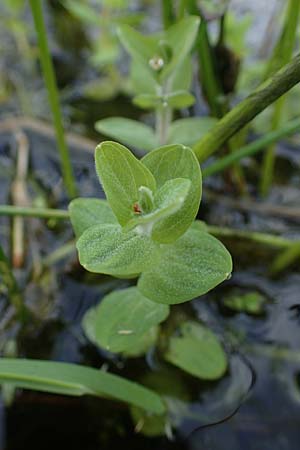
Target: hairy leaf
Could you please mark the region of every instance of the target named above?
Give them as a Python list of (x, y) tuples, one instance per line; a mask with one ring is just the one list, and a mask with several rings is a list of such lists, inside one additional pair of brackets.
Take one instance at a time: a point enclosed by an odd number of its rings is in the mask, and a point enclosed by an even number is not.
[(186, 108), (194, 104), (195, 100), (195, 97), (187, 91), (183, 90), (180, 90), (172, 92), (165, 97), (165, 100), (170, 107), (173, 108), (177, 109)]
[(118, 276), (123, 276), (137, 274), (144, 270), (155, 262), (157, 254), (157, 248), (154, 242), (148, 237), (144, 235), (139, 235), (132, 231), (124, 233), (119, 225), (106, 224), (89, 227), (81, 236), (77, 242), (77, 247), (79, 254), (79, 259), (82, 266), (88, 271)]
[(123, 24), (117, 28), (117, 32), (121, 43), (130, 55), (140, 63), (141, 63), (151, 76), (155, 76), (154, 72), (149, 65), (149, 61), (156, 55), (157, 51), (157, 36), (145, 36), (135, 30), (127, 24)]
[(197, 228), (191, 227), (181, 238), (171, 245), (161, 246), (161, 253), (159, 261), (153, 266), (143, 272), (138, 282), (138, 287), (145, 296), (154, 301), (167, 304), (172, 304), (181, 303), (187, 301), (204, 294), (215, 287), (230, 276), (232, 269), (232, 261), (229, 253), (220, 241), (207, 233), (201, 231)]
[(166, 220), (165, 219), (172, 215), (181, 208), (189, 192), (191, 184), (190, 180), (182, 178), (175, 178), (166, 182), (161, 188), (157, 190), (154, 196), (154, 206), (152, 211), (146, 214), (142, 214), (129, 221), (125, 228), (130, 229), (136, 226), (136, 232), (151, 236), (153, 228), (159, 228), (159, 232), (156, 231), (154, 239), (159, 242), (160, 234), (164, 237), (165, 233), (170, 231), (169, 229), (165, 229)]
[(158, 146), (158, 142), (152, 128), (138, 121), (121, 117), (113, 117), (111, 118), (103, 119), (96, 122), (95, 125), (96, 130), (110, 137), (118, 140), (127, 145), (135, 147), (144, 150), (149, 151)]
[(97, 146), (95, 154), (96, 170), (110, 206), (121, 225), (125, 225), (134, 215), (134, 205), (138, 198), (138, 190), (140, 186), (145, 186), (154, 191), (156, 187), (156, 183), (152, 174), (126, 147), (114, 142), (106, 141)]
[(201, 138), (207, 132), (216, 124), (216, 119), (211, 117), (194, 117), (190, 118), (179, 119), (173, 122), (170, 126), (168, 136), (168, 142), (171, 144), (181, 144), (191, 146)]
[(107, 201), (105, 200), (93, 198), (78, 198), (70, 201), (69, 208), (70, 218), (76, 237), (79, 238), (84, 231), (92, 226), (103, 224), (118, 224), (117, 220), (112, 211)]
[(174, 241), (180, 237), (188, 228), (196, 217), (200, 203), (202, 188), (202, 181), (200, 167), (195, 155), (191, 149), (182, 145), (169, 145), (157, 149), (149, 153), (142, 159), (142, 163), (152, 172), (156, 180), (158, 189), (169, 180), (176, 178), (188, 178), (191, 182), (190, 188), (182, 207), (167, 218), (157, 224), (153, 228), (152, 235), (153, 239), (163, 243), (169, 243)]
[(173, 56), (170, 62), (163, 70), (161, 74), (161, 79), (166, 79), (174, 70), (187, 56), (191, 50), (195, 41), (197, 34), (200, 21), (199, 17), (194, 16), (190, 16), (181, 20), (174, 25), (169, 28), (165, 33), (165, 40), (171, 46)]

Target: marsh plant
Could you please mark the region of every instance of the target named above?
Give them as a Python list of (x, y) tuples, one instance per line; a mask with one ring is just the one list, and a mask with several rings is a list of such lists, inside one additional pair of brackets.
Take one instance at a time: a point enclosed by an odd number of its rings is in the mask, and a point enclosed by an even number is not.
[[(171, 377), (167, 371), (173, 365), (193, 376), (206, 380), (215, 380), (224, 375), (228, 366), (226, 354), (216, 335), (203, 324), (184, 313), (169, 326), (170, 309), (178, 310), (178, 304), (190, 301), (207, 293), (231, 276), (232, 262), (230, 254), (221, 242), (210, 234), (205, 223), (197, 219), (202, 193), (201, 163), (218, 150), (259, 113), (299, 82), (300, 56), (295, 58), (216, 123), (216, 118), (175, 117), (174, 111), (189, 108), (196, 100), (190, 92), (192, 80), (192, 50), (199, 35), (199, 17), (185, 15), (185, 2), (179, 2), (183, 5), (182, 18), (162, 32), (146, 36), (125, 24), (119, 26), (117, 32), (121, 42), (131, 57), (130, 78), (133, 101), (138, 107), (154, 112), (148, 124), (121, 117), (107, 118), (96, 123), (96, 130), (119, 142), (104, 141), (95, 149), (95, 167), (106, 198), (96, 198), (75, 198), (70, 203), (68, 212), (48, 209), (38, 212), (31, 208), (19, 208), (18, 213), (40, 217), (70, 218), (74, 230), (79, 260), (84, 269), (99, 275), (99, 283), (102, 274), (122, 279), (122, 289), (113, 290), (85, 313), (82, 324), (86, 335), (102, 351), (128, 358), (142, 356), (152, 349), (166, 374), (167, 386)], [(140, 380), (154, 390), (104, 371), (72, 364), (24, 359), (0, 358), (0, 380), (2, 384), (69, 395), (92, 395), (111, 398), (129, 403), (133, 419), (138, 422), (143, 418), (144, 430), (152, 434), (164, 432), (172, 402), (155, 384)], [(38, 37), (42, 64), (58, 138), (64, 182), (71, 199), (78, 194), (68, 152), (64, 139), (54, 74), (47, 45), (40, 2), (30, 1)], [(300, 128), (297, 120), (282, 129), (228, 155), (205, 168), (206, 175), (219, 171)], [(8, 291), (13, 292), (17, 310), (21, 297), (7, 259), (0, 248), (0, 270)], [(250, 314), (263, 314), (263, 299), (254, 297), (257, 306), (253, 307), (253, 294), (247, 300), (246, 312)], [(235, 299), (227, 299), (225, 305), (236, 312), (245, 308), (245, 299), (237, 295)], [(9, 214), (13, 211), (5, 205), (3, 211)], [(288, 252), (294, 243), (288, 241)], [(80, 14), (86, 14), (87, 9), (80, 9)], [(89, 12), (89, 21), (94, 19)]]

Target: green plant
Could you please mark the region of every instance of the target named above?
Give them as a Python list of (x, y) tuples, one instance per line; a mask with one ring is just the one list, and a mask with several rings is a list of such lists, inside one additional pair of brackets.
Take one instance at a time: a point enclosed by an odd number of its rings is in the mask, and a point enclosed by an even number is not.
[(192, 79), (192, 67), (191, 52), (198, 32), (199, 18), (195, 16), (190, 16), (184, 18), (173, 25), (166, 30), (154, 35), (145, 36), (127, 25), (118, 26), (118, 34), (121, 42), (131, 57), (130, 78), (131, 89), (133, 93), (133, 103), (143, 109), (155, 112), (155, 128), (131, 119), (120, 117), (106, 118), (95, 123), (96, 130), (125, 144), (146, 152), (160, 145), (178, 143), (186, 145), (192, 145), (200, 139), (204, 133), (214, 125), (216, 120), (210, 117), (197, 117), (177, 119), (172, 121), (174, 111), (191, 106), (196, 99), (189, 91)]
[(60, 154), (62, 174), (68, 196), (72, 198), (76, 196), (77, 191), (68, 149), (65, 139), (64, 134), (63, 124), (59, 101), (59, 96), (52, 62), (48, 46), (47, 35), (43, 17), (42, 6), (40, 0), (30, 0), (30, 4), (38, 39), (40, 54), (39, 54), (48, 95), (49, 102), (52, 112), (57, 141), (58, 149)]
[[(130, 277), (139, 275), (138, 288), (143, 295), (156, 302), (170, 304), (181, 303), (203, 294), (230, 276), (232, 267), (230, 255), (221, 243), (207, 233), (198, 222), (194, 222), (199, 206), (201, 194), (201, 175), (198, 163), (192, 151), (187, 147), (176, 145), (161, 147), (146, 155), (141, 161), (137, 160), (127, 148), (114, 142), (104, 142), (97, 147), (95, 154), (96, 169), (108, 201), (92, 199), (76, 199), (70, 203), (71, 220), (77, 237), (77, 247), (81, 264), (89, 271), (124, 277)], [(182, 279), (187, 280), (183, 285)]]
[[(188, 118), (172, 121), (174, 110), (192, 106), (194, 99), (189, 91), (191, 82), (191, 52), (198, 32), (199, 18), (191, 16), (182, 19), (157, 35), (145, 37), (127, 25), (120, 26), (118, 32), (122, 42), (132, 57), (131, 76), (135, 104), (142, 108), (155, 112), (156, 122), (155, 128), (124, 118), (112, 118), (99, 121), (96, 126), (99, 131), (123, 142), (149, 153), (139, 161), (125, 146), (115, 142), (103, 142), (96, 148), (95, 157), (97, 172), (107, 199), (81, 198), (72, 201), (68, 211), (37, 208), (17, 208), (0, 205), (0, 214), (32, 216), (43, 218), (70, 219), (75, 232), (80, 263), (89, 271), (129, 280), (124, 282), (125, 289), (113, 290), (85, 314), (82, 325), (87, 336), (96, 345), (110, 352), (118, 353), (125, 357), (139, 357), (155, 345), (164, 369), (165, 361), (191, 375), (206, 380), (216, 380), (226, 373), (228, 363), (223, 347), (213, 332), (184, 314), (174, 323), (161, 325), (168, 317), (172, 305), (188, 301), (204, 294), (228, 278), (232, 270), (231, 256), (224, 246), (212, 235), (247, 239), (260, 244), (267, 244), (285, 250), (275, 262), (274, 272), (299, 257), (299, 243), (288, 238), (208, 226), (196, 219), (201, 198), (201, 174), (199, 163), (221, 148), (224, 143), (255, 116), (299, 81), (299, 56), (237, 106), (220, 121), (209, 118)], [(113, 398), (129, 403), (134, 420), (144, 420), (148, 434), (164, 431), (171, 402), (162, 390), (162, 397), (150, 390), (100, 370), (49, 361), (17, 360), (7, 358), (0, 361), (0, 381), (14, 386), (72, 395), (88, 394)], [(235, 153), (220, 159), (205, 169), (205, 176), (217, 172), (247, 155), (251, 155), (275, 140), (299, 129), (299, 118), (284, 127), (242, 148)], [(250, 296), (227, 299), (225, 303), (230, 309), (252, 313), (261, 312), (261, 298)], [(20, 295), (6, 259), (0, 252), (1, 268), (8, 280), (7, 285), (20, 301)], [(165, 26), (176, 20), (171, 2), (163, 2), (165, 7)], [(78, 3), (68, 1), (80, 9), (80, 15), (89, 14), (88, 21), (98, 20)], [(186, 1), (180, 3), (180, 17), (184, 16)], [(202, 30), (204, 44), (207, 30), (205, 25)], [(67, 244), (67, 252), (73, 249), (73, 242)]]
[(130, 4), (130, 0), (118, 0), (116, 1), (104, 0), (81, 2), (74, 0), (63, 0), (62, 3), (69, 13), (86, 27), (89, 35), (90, 47), (90, 54), (88, 61), (92, 66), (99, 70), (99, 76), (96, 80), (88, 81), (83, 87), (83, 94), (87, 97), (97, 100), (107, 100), (115, 96), (121, 91), (126, 90), (125, 80), (118, 64), (121, 55), (120, 46), (116, 31), (118, 25), (128, 23), (126, 24), (137, 25), (144, 19), (144, 14), (138, 12), (128, 11)]

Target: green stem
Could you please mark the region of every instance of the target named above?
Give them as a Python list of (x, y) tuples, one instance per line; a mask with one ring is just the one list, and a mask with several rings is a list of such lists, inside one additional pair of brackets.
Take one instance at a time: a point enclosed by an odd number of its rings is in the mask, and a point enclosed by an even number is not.
[(177, 19), (178, 21), (184, 18), (186, 8), (188, 0), (179, 0), (179, 3), (177, 11)]
[(200, 162), (204, 161), (211, 155), (222, 147), (227, 140), (243, 127), (268, 106), (297, 84), (300, 80), (300, 54), (293, 58), (291, 62), (284, 67), (264, 83), (253, 93), (237, 105), (218, 122), (194, 147), (195, 154)]
[[(268, 74), (274, 72), (274, 68), (278, 69), (289, 62), (292, 56), (295, 44), (300, 6), (299, 0), (290, 0), (288, 6), (283, 29), (279, 37), (277, 44), (274, 49), (273, 54), (269, 63)], [(274, 145), (271, 145), (264, 154), (260, 187), (261, 195), (266, 196), (270, 189), (272, 183), (275, 163), (275, 149)], [(275, 103), (271, 125), (271, 130), (276, 130), (280, 125), (285, 101), (286, 97), (284, 96)]]
[(287, 268), (297, 260), (300, 259), (300, 242), (296, 242), (295, 244), (286, 249), (278, 255), (276, 259), (273, 262), (271, 266), (269, 271), (271, 275), (275, 276), (276, 275)]
[(0, 215), (11, 216), (15, 216), (32, 217), (50, 219), (50, 218), (61, 219), (68, 219), (69, 215), (68, 211), (62, 210), (45, 208), (23, 207), (17, 207), (9, 205), (0, 205)]
[(27, 317), (27, 310), (24, 304), (23, 299), (12, 270), (10, 266), (9, 262), (5, 255), (1, 245), (0, 246), (0, 277), (7, 288), (8, 293), (8, 297), (11, 303), (14, 307), (17, 312), (18, 316), (21, 321), (25, 321)]
[(284, 237), (273, 235), (266, 233), (255, 232), (243, 230), (234, 229), (223, 227), (211, 226), (207, 226), (208, 232), (215, 236), (219, 238), (239, 238), (249, 240), (255, 242), (259, 244), (264, 244), (276, 248), (289, 248), (293, 245), (299, 241), (292, 240)]
[[(294, 240), (266, 233), (254, 232), (223, 227), (213, 226), (207, 226), (209, 232), (214, 235), (220, 237), (225, 237), (234, 238), (236, 237), (249, 240), (279, 248), (286, 248), (298, 242)], [(0, 215), (7, 215), (11, 216), (16, 215), (20, 215), (29, 217), (65, 219), (69, 219), (69, 212), (66, 210), (39, 208), (22, 208), (5, 205), (0, 205)], [(69, 248), (70, 250), (73, 244), (70, 241)]]
[[(156, 131), (157, 139), (160, 145), (165, 145), (167, 142), (169, 127), (171, 123), (172, 117), (172, 110), (167, 103), (164, 104), (156, 109)], [(169, 85), (171, 84), (169, 79), (168, 82), (161, 86), (157, 86), (157, 93), (160, 97), (168, 94), (170, 90)]]
[(208, 33), (207, 24), (205, 19), (198, 9), (197, 5), (195, 0), (190, 0), (189, 5), (189, 13), (196, 15), (200, 15), (201, 20), (196, 43), (196, 50), (198, 55), (200, 70), (200, 77), (201, 85), (212, 115), (219, 118), (223, 116), (227, 112), (227, 108), (223, 100), (224, 95), (217, 75), (213, 53)]
[(56, 135), (58, 148), (60, 153), (62, 174), (68, 195), (72, 198), (76, 196), (77, 192), (69, 152), (65, 141), (62, 116), (60, 108), (58, 91), (52, 62), (48, 46), (46, 30), (43, 17), (41, 2), (40, 0), (30, 0), (30, 4), (38, 40), (40, 55), (40, 59), (49, 100), (50, 105), (52, 112)]
[(167, 141), (168, 133), (169, 126), (171, 122), (171, 111), (169, 107), (167, 106), (163, 106), (157, 110), (156, 113), (156, 128), (157, 138), (160, 146), (161, 145), (165, 145)]
[(269, 133), (249, 144), (243, 147), (231, 154), (224, 157), (218, 159), (218, 160), (202, 170), (202, 174), (204, 178), (220, 172), (227, 168), (238, 161), (245, 157), (251, 156), (262, 150), (272, 143), (276, 142), (282, 138), (298, 131), (300, 131), (300, 118), (298, 118), (293, 120), (286, 123), (283, 127), (276, 131), (273, 131)]
[(162, 17), (163, 25), (165, 29), (169, 28), (174, 22), (174, 19), (173, 0), (161, 0)]
[(43, 265), (46, 266), (50, 266), (55, 263), (68, 256), (76, 250), (76, 244), (75, 240), (73, 240), (61, 246), (48, 255), (47, 255), (43, 261)]

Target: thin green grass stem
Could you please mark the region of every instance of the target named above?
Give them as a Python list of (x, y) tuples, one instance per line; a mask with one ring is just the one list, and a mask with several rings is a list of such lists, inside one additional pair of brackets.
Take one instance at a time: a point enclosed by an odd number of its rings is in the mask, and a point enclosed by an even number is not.
[(293, 58), (291, 62), (262, 84), (259, 88), (237, 105), (218, 122), (202, 139), (195, 144), (193, 148), (199, 161), (202, 162), (209, 158), (212, 154), (221, 149), (224, 143), (231, 137), (251, 121), (255, 117), (267, 107), (296, 85), (300, 80), (300, 53)]
[(276, 131), (269, 132), (269, 133), (245, 146), (226, 156), (218, 159), (207, 167), (202, 170), (203, 178), (219, 173), (226, 169), (238, 161), (246, 157), (252, 156), (264, 149), (268, 146), (278, 141), (284, 137), (292, 134), (300, 130), (300, 118), (297, 118), (288, 122), (282, 127)]
[(23, 322), (27, 319), (28, 314), (20, 291), (19, 289), (10, 264), (0, 244), (0, 279), (7, 288), (8, 298), (10, 302), (16, 310), (19, 319)]
[(62, 116), (59, 101), (59, 96), (52, 62), (49, 50), (45, 25), (43, 17), (41, 1), (39, 0), (30, 0), (30, 4), (38, 40), (39, 50), (39, 54), (43, 73), (46, 87), (48, 92), (49, 103), (51, 108), (59, 152), (60, 154), (62, 174), (65, 186), (69, 197), (73, 198), (77, 195), (77, 191), (72, 167), (68, 148), (65, 140)]
[[(299, 15), (300, 11), (300, 4), (299, 0), (289, 0), (284, 25), (281, 33), (276, 44), (269, 62), (267, 70), (267, 76), (270, 76), (274, 71), (279, 69), (290, 61), (294, 50), (297, 33)], [(275, 161), (275, 145), (270, 145), (264, 155), (262, 169), (260, 184), (260, 192), (262, 196), (266, 196), (269, 192), (273, 180)], [(284, 105), (286, 100), (286, 96), (282, 97), (274, 104), (273, 115), (271, 122), (271, 129), (276, 130), (280, 126), (283, 114)]]

